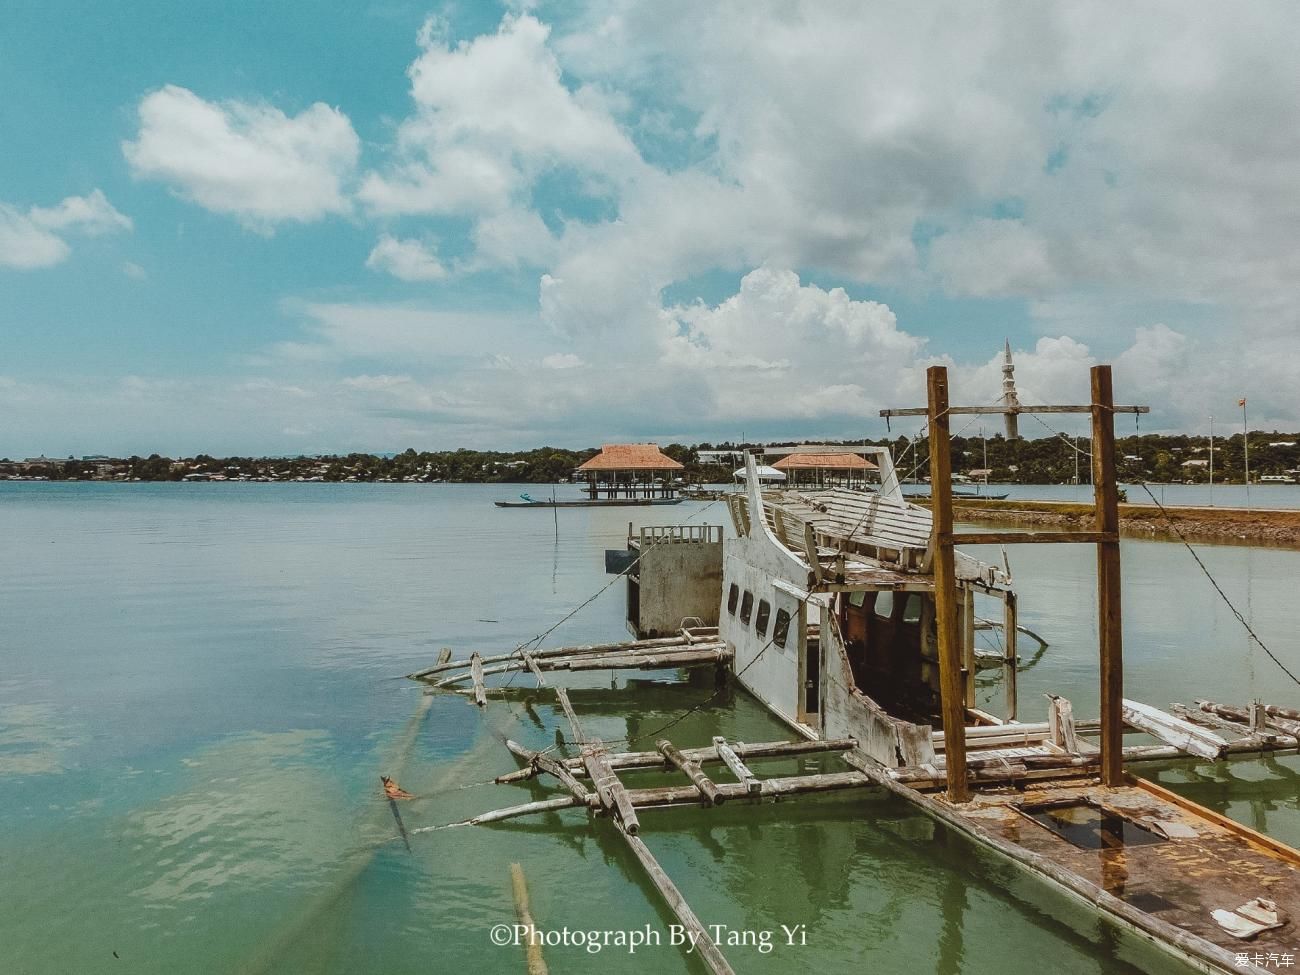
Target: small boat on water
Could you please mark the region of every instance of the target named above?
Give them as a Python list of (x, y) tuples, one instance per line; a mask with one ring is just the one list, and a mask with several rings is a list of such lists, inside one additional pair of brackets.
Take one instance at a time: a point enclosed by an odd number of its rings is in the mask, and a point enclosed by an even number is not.
[(501, 508), (587, 508), (665, 505), (677, 505), (684, 499), (679, 497), (661, 498), (629, 497), (565, 499), (534, 499), (524, 493), (519, 501), (495, 501), (494, 506)]

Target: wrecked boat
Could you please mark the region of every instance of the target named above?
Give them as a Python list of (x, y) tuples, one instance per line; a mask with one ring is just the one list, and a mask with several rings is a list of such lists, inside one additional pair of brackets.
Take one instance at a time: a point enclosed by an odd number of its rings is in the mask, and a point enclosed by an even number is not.
[[(1096, 528), (1079, 532), (957, 532), (952, 521), (949, 420), (954, 415), (1005, 412), (1008, 407), (950, 406), (945, 368), (930, 369), (927, 407), (887, 413), (928, 418), (933, 499), (929, 509), (907, 501), (887, 449), (872, 450), (882, 480), (878, 491), (765, 489), (749, 457), (745, 493), (726, 496), (733, 537), (707, 525), (640, 529), (608, 567), (626, 581), (628, 625), (638, 639), (615, 644), (548, 650), (522, 648), (496, 658), (445, 661), (415, 676), (445, 687), (472, 680), (475, 702), (487, 705), (491, 673), (528, 670), (542, 683), (562, 670), (715, 668), (740, 684), (797, 735), (796, 740), (755, 745), (721, 740), (690, 749), (661, 738), (653, 752), (617, 752), (584, 734), (564, 688), (555, 688), (580, 754), (561, 760), (510, 745), (525, 767), (500, 782), (548, 776), (564, 790), (559, 797), (478, 816), (474, 824), (576, 805), (612, 819), (682, 923), (703, 927), (641, 841), (639, 811), (670, 805), (713, 805), (844, 789), (882, 787), (1202, 972), (1268, 971), (1269, 959), (1295, 958), (1300, 900), (1300, 852), (1135, 775), (1138, 763), (1190, 755), (1206, 761), (1298, 749), (1300, 713), (1257, 702), (1235, 706), (1206, 701), (1165, 710), (1124, 698), (1117, 490), (1114, 468), (1114, 415), (1147, 408), (1114, 406), (1108, 366), (1092, 370), (1092, 403), (1079, 406), (1014, 406), (1016, 413), (1083, 413), (1092, 415)], [(986, 564), (956, 549), (963, 544), (1093, 544), (1098, 563), (1100, 715), (1078, 718), (1066, 697), (1050, 696), (1040, 720), (1025, 720), (1017, 700), (1017, 603), (1009, 566)], [(755, 758), (819, 751), (840, 753), (846, 772), (763, 779), (749, 765)], [(1000, 714), (976, 706), (976, 674), (991, 664), (1000, 670), (1005, 698)], [(638, 769), (677, 769), (685, 778), (681, 788), (631, 789), (622, 778)], [(980, 659), (975, 632), (999, 626), (1005, 650), (1000, 660)], [(716, 944), (701, 953), (714, 972), (732, 971)], [(978, 616), (976, 600), (1001, 604), (1001, 621)], [(705, 772), (709, 765), (726, 768), (730, 782)], [(1125, 744), (1125, 734), (1147, 735), (1147, 744)]]

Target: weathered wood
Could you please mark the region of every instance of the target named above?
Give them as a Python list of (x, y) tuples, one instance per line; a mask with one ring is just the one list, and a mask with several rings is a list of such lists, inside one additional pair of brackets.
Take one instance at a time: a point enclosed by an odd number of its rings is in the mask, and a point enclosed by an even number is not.
[(948, 799), (956, 804), (969, 799), (965, 757), (965, 696), (957, 622), (955, 554), (951, 540), (953, 526), (949, 421), (949, 392), (946, 366), (932, 366), (927, 370), (929, 439), (930, 449), (932, 536), (934, 568), (936, 625), (939, 661), (942, 723), (945, 735)]
[(447, 664), (450, 660), (452, 655), (452, 651), (450, 647), (442, 647), (439, 653), (438, 662), (439, 666)]
[(663, 870), (645, 843), (636, 836), (623, 831), (624, 838), (666, 903), (682, 924), (691, 934), (695, 942), (695, 951), (714, 975), (735, 975), (733, 970), (705, 928), (667, 874)]
[(1167, 922), (1162, 921), (1109, 893), (1043, 856), (1002, 838), (964, 819), (958, 812), (904, 784), (892, 780), (886, 772), (855, 753), (845, 754), (845, 760), (884, 788), (914, 804), (935, 819), (978, 843), (995, 850), (1018, 864), (1053, 881), (1082, 902), (1096, 906), (1194, 958), (1208, 963), (1212, 970), (1233, 971), (1235, 963), (1235, 954), (1211, 944)]
[[(1265, 715), (1265, 726), (1279, 733), (1295, 738), (1300, 737), (1300, 721), (1288, 716), (1299, 714), (1293, 710), (1264, 704), (1262, 708)], [(1249, 722), (1249, 714), (1247, 710), (1207, 701), (1196, 701), (1197, 705), (1202, 711), (1217, 714), (1235, 721)]]
[[(1149, 734), (1167, 744), (1198, 757), (1212, 760), (1221, 757), (1230, 743), (1212, 731), (1140, 702), (1123, 699), (1122, 704), (1122, 716), (1125, 723)], [(1105, 765), (1105, 753), (1103, 740), (1103, 769)]]
[(532, 936), (536, 926), (531, 913), (526, 883), (522, 867), (519, 863), (511, 863), (510, 868), (513, 899), (517, 919), (528, 933), (524, 943), (527, 969), (528, 975), (548, 975), (548, 969), (543, 959), (540, 940)]
[(753, 794), (761, 791), (761, 784), (758, 779), (729, 745), (724, 737), (716, 736), (713, 739), (715, 749), (722, 760), (745, 788), (746, 792)]
[[(756, 799), (773, 798), (868, 787), (873, 783), (856, 771), (769, 778), (758, 781), (759, 791), (751, 792), (745, 783), (716, 783), (717, 789), (724, 800), (742, 798)], [(637, 809), (676, 806), (699, 806), (699, 792), (693, 785), (649, 788), (628, 790), (629, 799)]]
[(1003, 679), (1006, 704), (1006, 720), (1010, 722), (1016, 719), (1018, 712), (1018, 657), (1017, 640), (1018, 626), (1017, 617), (1018, 607), (1016, 594), (1009, 590), (1004, 593), (1003, 641), (1005, 657)]
[(1118, 535), (1099, 531), (1073, 531), (1053, 532), (1028, 531), (1024, 532), (965, 532), (951, 533), (949, 537), (953, 545), (1057, 543), (1083, 543), (1094, 544), (1104, 542), (1118, 542)]
[[(744, 758), (782, 757), (832, 751), (840, 752), (857, 746), (857, 741), (851, 737), (841, 739), (807, 740), (755, 743), (734, 743), (731, 747), (736, 754)], [(663, 769), (665, 757), (658, 751), (637, 752), (611, 753), (609, 757), (612, 768), (622, 771)], [(680, 749), (685, 758), (700, 765), (718, 763), (722, 760), (715, 747), (711, 746)], [(499, 776), (496, 781), (502, 783), (524, 780), (536, 774), (529, 768)], [(585, 775), (581, 760), (576, 758), (564, 760), (565, 766), (575, 775)]]
[(683, 652), (629, 656), (598, 656), (586, 657), (570, 662), (564, 669), (579, 671), (602, 669), (661, 669), (723, 663), (732, 658), (731, 651), (726, 649), (708, 650), (697, 649)]
[(632, 836), (636, 835), (640, 828), (634, 805), (628, 797), (628, 793), (609, 764), (607, 751), (600, 740), (596, 739), (583, 748), (582, 756), (590, 777), (602, 804), (607, 811), (617, 814), (625, 831)]
[(471, 676), (473, 681), (475, 701), (479, 707), (484, 707), (487, 702), (484, 684), (484, 675), (481, 660), (476, 652), (471, 659)]
[[(1005, 407), (993, 406), (950, 407), (947, 411), (949, 415), (998, 415), (1010, 412), (1018, 414), (1074, 414), (1090, 412), (1090, 407), (1075, 405), (1021, 405), (1009, 410)], [(921, 416), (928, 416), (927, 408), (905, 408), (881, 410), (880, 417)], [(1110, 406), (1110, 413), (1145, 414), (1150, 412), (1150, 406)]]
[(506, 746), (514, 754), (522, 758), (539, 771), (545, 772), (555, 777), (575, 797), (585, 802), (591, 793), (579, 782), (565, 765), (539, 752), (528, 750), (512, 740), (507, 739)]
[(1112, 540), (1100, 541), (1097, 546), (1098, 618), (1100, 661), (1100, 697), (1102, 780), (1107, 786), (1119, 786), (1123, 780), (1123, 659), (1118, 497), (1115, 468), (1114, 414), (1111, 369), (1108, 364), (1091, 368), (1092, 467), (1097, 531), (1112, 536)]
[[(654, 666), (674, 667), (709, 663), (730, 658), (730, 652), (722, 641), (690, 647), (686, 643), (679, 644), (686, 649), (664, 653), (655, 653), (652, 648), (636, 653), (588, 653), (539, 659), (537, 654), (530, 654), (536, 667), (542, 671), (620, 668), (650, 669)], [(483, 668), (483, 675), (488, 676), (528, 669), (528, 663), (518, 656), (505, 663), (496, 664)], [(470, 674), (458, 673), (432, 681), (432, 686), (436, 688), (449, 687), (469, 679)], [(653, 657), (663, 658), (668, 662), (647, 666), (645, 662)], [(698, 660), (689, 659), (691, 654), (700, 655)], [(720, 655), (711, 658), (710, 654)]]
[(712, 805), (719, 805), (725, 800), (716, 784), (703, 773), (699, 764), (688, 760), (672, 742), (666, 739), (660, 739), (656, 744), (658, 751), (673, 765), (685, 774), (691, 781), (707, 804)]
[(477, 815), (466, 820), (440, 825), (421, 827), (409, 830), (411, 836), (455, 827), (483, 825), (523, 816), (586, 805), (573, 796), (561, 796), (552, 799), (542, 800), (494, 810)]
[[(616, 651), (624, 651), (642, 648), (685, 645), (686, 641), (680, 636), (553, 648), (529, 652), (534, 658), (543, 659), (556, 656), (565, 656)], [(420, 679), (435, 673), (453, 669), (463, 669), (469, 666), (468, 658), (461, 660), (450, 660), (450, 648), (444, 648), (447, 659), (440, 655), (437, 665), (406, 675), (413, 679)], [(492, 655), (479, 655), (485, 665), (517, 660), (522, 652), (522, 647), (508, 653)]]
[(521, 651), (521, 655), (523, 662), (526, 666), (533, 674), (536, 679), (539, 686), (547, 686), (547, 683), (532, 654), (525, 651)]
[(1071, 703), (1068, 699), (1057, 695), (1049, 695), (1049, 733), (1051, 741), (1057, 746), (1072, 754), (1080, 752)]
[(558, 686), (555, 691), (564, 713), (569, 723), (576, 742), (581, 745), (587, 743), (587, 738), (574, 711), (566, 689)]

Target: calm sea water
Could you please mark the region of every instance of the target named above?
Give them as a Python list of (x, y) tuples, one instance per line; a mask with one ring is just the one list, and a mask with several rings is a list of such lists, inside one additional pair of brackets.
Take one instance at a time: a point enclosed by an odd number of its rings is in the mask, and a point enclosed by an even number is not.
[[(448, 830), (397, 841), (390, 808), (378, 798), (378, 775), (391, 774), (421, 799), (401, 805), (407, 827), (443, 823), (546, 793), (479, 783), (514, 767), (500, 738), (547, 746), (564, 721), (545, 696), (480, 712), (456, 696), (429, 697), (397, 676), (433, 661), (439, 648), (505, 650), (556, 621), (605, 584), (601, 550), (621, 545), (630, 517), (639, 523), (724, 522), (722, 505), (615, 511), (568, 510), (553, 512), (494, 509), (489, 502), (518, 492), (489, 486), (272, 484), (0, 484), (0, 970), (24, 973), (410, 973), (523, 971), (522, 950), (490, 944), (491, 926), (513, 921), (508, 864), (524, 864), (536, 920), (547, 929), (665, 929), (670, 920), (607, 824), (570, 812), (505, 828)], [(646, 812), (643, 836), (705, 922), (758, 931), (806, 925), (806, 944), (726, 950), (740, 972), (795, 970), (964, 973), (1181, 971), (888, 797), (847, 794), (768, 807)], [(1128, 694), (1160, 705), (1204, 696), (1239, 704), (1255, 696), (1298, 707), (1300, 694), (1248, 639), (1179, 546), (1124, 542)], [(1091, 553), (1075, 546), (1013, 551), (1024, 622), (1053, 644), (1021, 677), (1022, 718), (1039, 718), (1047, 689), (1068, 694), (1081, 715), (1096, 710), (1095, 615)], [(1295, 757), (1216, 769), (1180, 762), (1158, 771), (1161, 781), (1291, 843), (1300, 843)], [(1300, 664), (1294, 609), (1300, 552), (1205, 546), (1205, 561), (1275, 653)], [(711, 686), (580, 679), (574, 702), (591, 731), (611, 740), (652, 731), (709, 698)], [(724, 696), (671, 729), (679, 745), (706, 743), (713, 733), (754, 741), (789, 735), (740, 693)], [(638, 951), (547, 949), (552, 972), (702, 972), (702, 967), (668, 944)], [(621, 586), (616, 586), (553, 633), (547, 645), (623, 637)], [(771, 774), (815, 768), (815, 762), (764, 763)], [(981, 694), (996, 709), (1001, 687), (990, 683)]]

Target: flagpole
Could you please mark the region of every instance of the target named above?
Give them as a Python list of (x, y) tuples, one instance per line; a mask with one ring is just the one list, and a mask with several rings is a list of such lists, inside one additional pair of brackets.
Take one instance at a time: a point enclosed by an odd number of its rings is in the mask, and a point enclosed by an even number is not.
[(1248, 446), (1248, 429), (1246, 407), (1246, 399), (1242, 398), (1239, 403), (1242, 409), (1243, 427), (1243, 437), (1244, 469), (1246, 492), (1246, 504), (1248, 511), (1251, 507), (1250, 494), (1249, 459)]
[(1209, 444), (1209, 506), (1213, 506), (1214, 448), (1214, 419), (1212, 414), (1209, 418), (1210, 427)]

